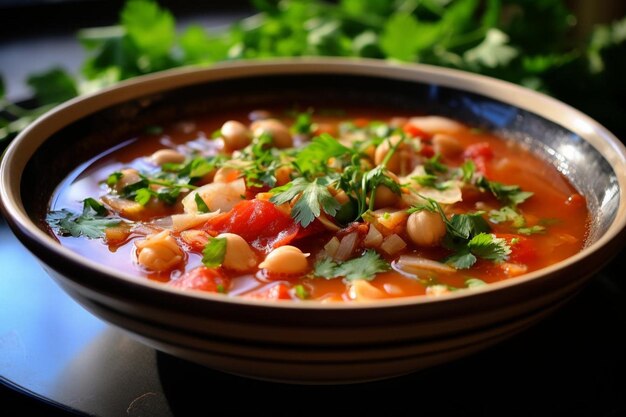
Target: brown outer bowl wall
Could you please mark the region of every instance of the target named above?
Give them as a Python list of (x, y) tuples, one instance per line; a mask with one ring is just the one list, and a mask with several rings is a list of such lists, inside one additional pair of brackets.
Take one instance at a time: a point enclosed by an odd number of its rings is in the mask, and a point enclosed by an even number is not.
[(84, 116), (108, 106), (157, 92), (208, 81), (241, 77), (250, 75), (324, 73), (365, 75), (430, 83), (464, 90), (500, 100), (535, 113), (565, 127), (589, 141), (609, 162), (617, 175), (620, 190), (626, 190), (626, 151), (623, 145), (602, 126), (576, 110), (551, 98), (505, 82), (453, 70), (417, 65), (394, 65), (372, 60), (325, 59), (278, 60), (217, 65), (209, 69), (178, 69), (130, 80), (96, 94), (78, 98), (58, 107), (30, 126), (10, 145), (0, 166), (0, 198), (4, 215), (20, 241), (56, 274), (52, 275), (74, 296), (94, 300), (129, 315), (217, 338), (247, 341), (251, 343), (274, 343), (326, 345), (399, 342), (452, 334), (508, 321), (527, 311), (541, 309), (571, 294), (616, 254), (625, 240), (626, 204), (623, 192), (615, 219), (606, 233), (580, 253), (564, 261), (514, 280), (504, 281), (471, 291), (460, 291), (443, 298), (411, 297), (360, 304), (329, 304), (255, 301), (201, 293), (185, 293), (122, 273), (79, 256), (61, 245), (32, 222), (22, 206), (20, 192), (21, 174), (29, 158), (43, 141), (54, 132)]

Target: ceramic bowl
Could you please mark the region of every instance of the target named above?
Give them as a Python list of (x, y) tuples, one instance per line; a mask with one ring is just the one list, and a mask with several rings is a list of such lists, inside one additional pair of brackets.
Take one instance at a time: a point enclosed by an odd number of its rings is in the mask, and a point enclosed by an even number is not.
[[(0, 167), (2, 211), (13, 231), (57, 283), (86, 309), (156, 349), (227, 372), (259, 378), (302, 383), (343, 383), (385, 378), (414, 371), (476, 352), (519, 332), (562, 306), (620, 249), (625, 238), (626, 210), (626, 150), (622, 144), (602, 126), (569, 106), (548, 97), (505, 82), (452, 70), (418, 65), (394, 65), (375, 60), (305, 59), (231, 63), (207, 68), (178, 69), (134, 79), (95, 94), (74, 99), (43, 116), (20, 135), (7, 150)], [(47, 232), (44, 219), (51, 194), (71, 170), (154, 121), (172, 121), (194, 114), (252, 105), (294, 102), (306, 97), (331, 106), (368, 104), (451, 117), (477, 127), (490, 129), (513, 140), (522, 141), (561, 171), (587, 199), (592, 222), (585, 248), (579, 254), (542, 270), (472, 291), (460, 291), (441, 298), (412, 297), (357, 304), (332, 304), (257, 301), (212, 294), (184, 292), (117, 271), (85, 258), (62, 246)]]

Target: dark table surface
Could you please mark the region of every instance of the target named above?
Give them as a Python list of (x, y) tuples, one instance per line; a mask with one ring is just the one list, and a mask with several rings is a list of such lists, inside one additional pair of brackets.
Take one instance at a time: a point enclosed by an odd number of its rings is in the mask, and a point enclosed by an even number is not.
[[(377, 411), (385, 415), (498, 416), (563, 415), (572, 416), (626, 416), (626, 250), (600, 272), (575, 299), (555, 314), (529, 330), (497, 346), (470, 357), (425, 371), (380, 382), (343, 386), (293, 386), (256, 381), (220, 373), (156, 351), (137, 342), (122, 332), (86, 312), (54, 284), (30, 253), (23, 248), (0, 218), (0, 415), (32, 415), (54, 416), (75, 413), (99, 416), (260, 415), (370, 415)], [(68, 35), (0, 40), (0, 68), (8, 82), (9, 95), (21, 99), (26, 93), (22, 86), (24, 75), (60, 62), (71, 71), (77, 69), (82, 58), (78, 44)], [(217, 16), (209, 24), (221, 23), (223, 17)]]

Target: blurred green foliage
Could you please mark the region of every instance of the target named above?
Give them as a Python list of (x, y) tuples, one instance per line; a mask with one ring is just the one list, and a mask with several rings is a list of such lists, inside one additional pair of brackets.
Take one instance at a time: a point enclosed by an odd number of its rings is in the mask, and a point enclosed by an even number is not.
[(364, 57), (423, 63), (465, 70), (500, 78), (551, 94), (588, 113), (619, 135), (626, 134), (626, 119), (623, 115), (626, 84), (623, 80), (626, 69), (626, 18), (609, 25), (597, 27), (587, 42), (575, 44), (568, 35), (576, 24), (576, 19), (561, 0), (344, 0), (334, 3), (317, 0), (252, 0), (259, 14), (234, 23), (229, 29), (212, 32), (196, 24), (177, 34), (174, 16), (151, 0), (129, 0), (121, 12), (119, 24), (111, 27), (84, 29), (77, 35), (86, 52), (80, 80), (56, 68), (47, 73), (30, 76), (29, 82), (39, 103), (47, 107), (28, 111), (6, 101), (0, 87), (0, 105), (5, 117), (0, 117), (0, 142), (10, 138), (50, 105), (131, 77), (184, 65), (209, 65), (218, 61), (299, 56), (335, 56)]

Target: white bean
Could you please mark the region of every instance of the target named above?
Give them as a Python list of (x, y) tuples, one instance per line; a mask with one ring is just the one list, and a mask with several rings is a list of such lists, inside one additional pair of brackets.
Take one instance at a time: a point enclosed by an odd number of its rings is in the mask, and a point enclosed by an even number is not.
[(138, 171), (132, 168), (128, 168), (120, 171), (121, 175), (114, 187), (117, 192), (122, 192), (123, 188), (127, 186), (141, 181), (141, 178)]
[(222, 264), (224, 267), (238, 272), (249, 271), (257, 265), (257, 259), (255, 254), (245, 240), (239, 235), (231, 233), (222, 233), (216, 237), (219, 238), (226, 238), (226, 250), (224, 259)]
[(156, 165), (161, 166), (167, 163), (181, 163), (185, 161), (185, 156), (179, 152), (172, 149), (162, 149), (153, 153), (149, 158), (152, 163)]
[(221, 128), (221, 132), (226, 148), (231, 151), (242, 149), (251, 143), (252, 135), (250, 131), (244, 124), (234, 120), (226, 121)]
[(308, 253), (304, 253), (297, 247), (287, 245), (276, 248), (268, 254), (263, 262), (258, 267), (264, 269), (271, 274), (278, 274), (293, 275), (305, 273), (309, 268), (308, 262), (307, 261)]
[(407, 226), (406, 230), (409, 237), (414, 244), (418, 246), (437, 246), (446, 233), (446, 227), (439, 213), (436, 213), (425, 210), (423, 211), (412, 213), (407, 220)]
[(450, 135), (444, 134), (435, 134), (432, 140), (433, 149), (436, 154), (440, 154), (445, 157), (453, 157), (461, 154), (464, 150), (463, 146), (458, 139)]
[(144, 240), (136, 242), (137, 252), (137, 261), (143, 267), (149, 270), (158, 272), (167, 271), (173, 268), (182, 262), (184, 258), (184, 254), (176, 241), (171, 235), (169, 231), (165, 230), (164, 231), (148, 236)]
[(263, 134), (268, 134), (272, 139), (274, 146), (278, 148), (288, 148), (293, 146), (293, 138), (288, 128), (283, 123), (276, 119), (265, 119), (263, 120), (259, 120), (252, 123), (251, 128), (255, 137), (259, 137)]
[(195, 199), (197, 194), (205, 203), (210, 211), (220, 210), (224, 212), (231, 210), (235, 205), (245, 198), (245, 181), (242, 177), (237, 180), (225, 183), (220, 182), (216, 182), (205, 185), (193, 191), (183, 198), (182, 202), (185, 213), (198, 213), (198, 207)]
[(390, 171), (399, 175), (403, 175), (411, 171), (414, 153), (409, 144), (405, 141), (404, 141), (398, 145), (398, 143), (403, 139), (399, 136), (393, 136), (385, 140), (377, 146), (374, 155), (374, 161), (376, 165), (381, 165), (384, 161), (391, 149), (397, 145), (395, 151), (386, 164), (386, 168)]

